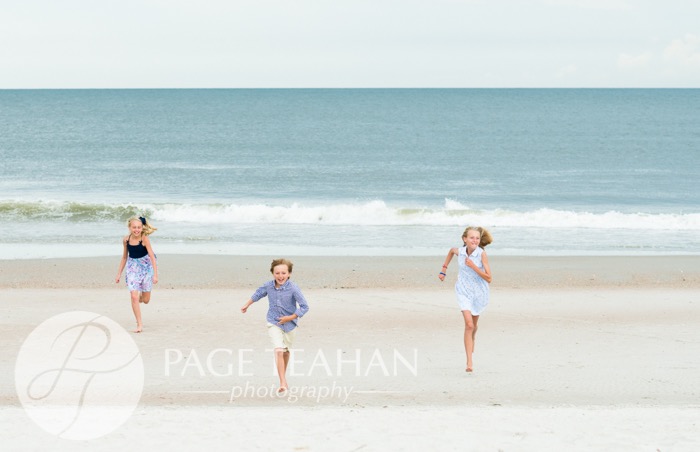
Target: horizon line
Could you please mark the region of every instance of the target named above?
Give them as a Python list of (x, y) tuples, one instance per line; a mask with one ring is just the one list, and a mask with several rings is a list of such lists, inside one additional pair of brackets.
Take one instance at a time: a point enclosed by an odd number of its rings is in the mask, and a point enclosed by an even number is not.
[(501, 87), (434, 87), (430, 86), (418, 87), (381, 87), (376, 87), (30, 87), (8, 88), (0, 87), (0, 91), (20, 91), (81, 90), (500, 90), (601, 90), (628, 89), (632, 90), (636, 89), (643, 90), (669, 90), (680, 89), (685, 90), (700, 89), (700, 87), (686, 86), (677, 87), (657, 86), (627, 87), (606, 86), (596, 87), (583, 86), (577, 87), (511, 87), (507, 86)]

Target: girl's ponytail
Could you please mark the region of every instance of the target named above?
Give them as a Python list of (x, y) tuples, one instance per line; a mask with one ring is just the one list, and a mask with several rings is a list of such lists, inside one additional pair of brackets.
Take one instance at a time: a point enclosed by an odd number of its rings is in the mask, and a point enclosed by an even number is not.
[(481, 235), (480, 242), (480, 248), (484, 248), (488, 245), (493, 241), (492, 237), (489, 231), (482, 227), (475, 228), (480, 231)]
[[(139, 217), (143, 225), (143, 234), (147, 235), (147, 236), (151, 234), (157, 230), (158, 229), (152, 226), (152, 225), (148, 223), (147, 219), (144, 217)], [(483, 240), (483, 235), (482, 238)]]

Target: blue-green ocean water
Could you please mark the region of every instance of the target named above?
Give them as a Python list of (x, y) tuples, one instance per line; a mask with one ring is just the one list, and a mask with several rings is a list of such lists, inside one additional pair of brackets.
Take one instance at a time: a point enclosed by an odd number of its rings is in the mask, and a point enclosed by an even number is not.
[(467, 224), (489, 227), (495, 239), (489, 249), (492, 254), (700, 254), (700, 127), (700, 90), (608, 89), (435, 89), (233, 90), (42, 90), (0, 91), (0, 250), (5, 258), (119, 253), (119, 238), (127, 232), (124, 220), (132, 214), (145, 212), (159, 229), (152, 239), (157, 252), (252, 254), (326, 254), (441, 255), (458, 243)]

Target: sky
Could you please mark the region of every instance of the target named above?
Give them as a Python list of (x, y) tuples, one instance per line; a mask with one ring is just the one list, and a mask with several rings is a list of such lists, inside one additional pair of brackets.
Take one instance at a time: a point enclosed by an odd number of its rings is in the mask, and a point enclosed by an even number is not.
[(700, 0), (235, 0), (0, 0), (0, 89), (53, 88), (195, 88), (494, 87), (700, 87)]

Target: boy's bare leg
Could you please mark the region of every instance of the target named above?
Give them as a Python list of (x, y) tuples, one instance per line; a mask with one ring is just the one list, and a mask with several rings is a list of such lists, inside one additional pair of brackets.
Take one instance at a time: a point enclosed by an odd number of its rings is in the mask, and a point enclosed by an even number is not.
[(276, 348), (274, 352), (275, 352), (275, 361), (278, 374), (280, 381), (280, 387), (277, 392), (283, 392), (288, 389), (288, 385), (286, 379), (286, 369), (289, 357), (289, 352), (284, 349)]

